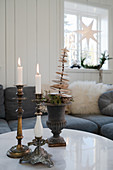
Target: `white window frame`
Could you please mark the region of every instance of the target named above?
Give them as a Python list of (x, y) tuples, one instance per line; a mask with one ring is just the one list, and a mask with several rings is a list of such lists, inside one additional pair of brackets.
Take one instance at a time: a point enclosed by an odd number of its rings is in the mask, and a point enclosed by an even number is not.
[[(80, 21), (80, 18), (78, 20), (78, 17), (85, 17), (95, 18), (97, 21), (97, 30), (101, 30), (101, 17), (99, 16), (95, 16), (91, 14), (89, 16), (89, 12), (88, 14), (84, 12), (81, 12), (81, 14), (77, 14), (79, 13), (73, 10), (70, 10), (64, 9), (64, 14), (68, 14), (75, 15), (77, 16), (77, 20)], [(101, 34), (100, 36), (98, 32), (97, 39), (98, 43), (97, 46), (97, 54), (98, 54), (96, 59), (97, 59), (99, 63), (99, 59), (101, 56), (101, 51), (102, 53), (101, 48), (101, 43), (100, 45), (101, 41)], [(82, 52), (81, 48), (79, 51), (79, 47), (81, 47), (81, 45), (79, 43), (77, 43), (77, 53), (79, 53), (79, 60), (80, 58), (80, 53)], [(78, 42), (79, 42), (81, 34), (80, 36), (80, 34), (78, 35), (77, 33), (77, 42)], [(109, 50), (109, 36), (107, 40), (108, 42), (108, 49), (106, 50)], [(109, 21), (108, 22), (108, 31), (109, 29)], [(77, 28), (77, 30), (81, 29), (82, 28)], [(109, 10), (107, 9), (108, 10), (108, 14), (109, 14)], [(79, 26), (79, 24), (76, 25)], [(107, 18), (109, 19), (109, 17)]]

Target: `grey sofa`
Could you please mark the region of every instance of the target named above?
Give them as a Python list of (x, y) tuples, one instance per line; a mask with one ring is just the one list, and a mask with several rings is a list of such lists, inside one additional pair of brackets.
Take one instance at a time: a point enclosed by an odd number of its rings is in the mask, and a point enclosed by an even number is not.
[[(79, 130), (97, 134), (101, 135), (113, 140), (113, 117), (109, 116), (101, 115), (78, 115), (74, 116), (70, 114), (71, 115), (65, 115), (65, 116), (67, 123), (66, 128), (69, 129)], [(0, 85), (0, 134), (5, 133), (12, 131), (17, 130), (17, 114), (15, 111), (17, 108), (17, 102), (12, 98), (16, 97), (16, 87), (10, 87), (5, 89), (4, 90), (2, 85)], [(24, 87), (24, 95), (27, 99), (23, 102), (23, 110), (24, 108), (22, 127), (24, 129), (29, 129), (34, 128), (35, 122), (36, 121), (34, 113), (35, 113), (35, 103), (31, 100), (35, 98), (35, 88), (33, 87)], [(42, 115), (42, 123), (44, 128), (48, 127), (47, 126), (46, 124), (47, 118), (47, 113)]]

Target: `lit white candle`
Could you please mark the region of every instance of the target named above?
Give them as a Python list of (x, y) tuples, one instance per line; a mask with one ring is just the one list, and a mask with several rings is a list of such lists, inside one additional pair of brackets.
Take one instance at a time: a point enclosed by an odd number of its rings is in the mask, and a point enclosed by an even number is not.
[(23, 85), (23, 67), (21, 66), (21, 62), (20, 58), (18, 58), (18, 62), (17, 73), (17, 85)]
[(34, 130), (35, 137), (38, 137), (39, 138), (43, 136), (43, 128), (41, 120), (41, 116), (39, 114), (36, 119), (36, 122)]
[(37, 94), (41, 94), (41, 75), (39, 73), (39, 64), (37, 64), (37, 74), (35, 76), (35, 93)]

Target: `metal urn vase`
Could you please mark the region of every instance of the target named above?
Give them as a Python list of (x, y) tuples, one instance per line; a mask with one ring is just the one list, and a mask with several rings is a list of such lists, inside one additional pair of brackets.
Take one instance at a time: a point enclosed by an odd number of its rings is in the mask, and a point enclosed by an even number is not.
[[(65, 106), (70, 102), (72, 97), (68, 94), (70, 94), (70, 90), (68, 88), (68, 81), (70, 81), (66, 78), (67, 74), (63, 72), (65, 71), (64, 70), (65, 64), (67, 61), (66, 59), (68, 56), (67, 52), (70, 52), (66, 49), (68, 48), (63, 48), (65, 49), (61, 49), (61, 55), (59, 59), (60, 64), (58, 67), (58, 71), (56, 72), (57, 76), (57, 79), (52, 81), (55, 83), (49, 87), (53, 90), (55, 90), (55, 93), (52, 92), (52, 93), (46, 91), (45, 99), (45, 103), (47, 107), (48, 113), (48, 118), (47, 125), (52, 131), (53, 135), (52, 137), (48, 139), (48, 146), (56, 147), (57, 146), (66, 146), (66, 143), (64, 139), (60, 135), (62, 129), (66, 126), (65, 113)], [(60, 68), (62, 69), (59, 69)]]
[(51, 129), (51, 130), (53, 134), (53, 136), (49, 138), (48, 139), (48, 146), (52, 147), (65, 146), (66, 146), (66, 143), (64, 139), (62, 139), (64, 138), (60, 136), (61, 130), (66, 126), (65, 113), (65, 106), (67, 105), (63, 104), (54, 105), (56, 104), (49, 104), (48, 102), (47, 106), (48, 114), (48, 121), (46, 122), (49, 129)]

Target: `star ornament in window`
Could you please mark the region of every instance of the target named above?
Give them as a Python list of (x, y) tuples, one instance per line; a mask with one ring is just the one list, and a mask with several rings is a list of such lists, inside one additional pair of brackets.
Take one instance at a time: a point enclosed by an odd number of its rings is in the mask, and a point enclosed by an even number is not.
[(95, 40), (94, 34), (99, 32), (101, 31), (96, 30), (92, 30), (92, 28), (94, 20), (88, 25), (90, 26), (86, 26), (83, 22), (81, 22), (82, 24), (82, 28), (84, 29), (75, 31), (75, 32), (82, 34), (82, 37), (80, 41), (83, 41), (81, 40), (86, 39), (87, 41), (88, 46), (89, 44), (89, 40), (91, 39), (95, 41), (97, 43), (98, 43), (97, 40), (96, 38)]

